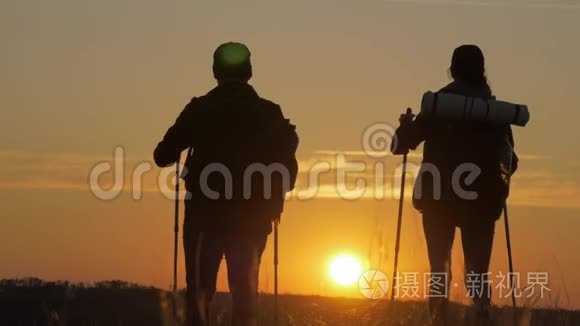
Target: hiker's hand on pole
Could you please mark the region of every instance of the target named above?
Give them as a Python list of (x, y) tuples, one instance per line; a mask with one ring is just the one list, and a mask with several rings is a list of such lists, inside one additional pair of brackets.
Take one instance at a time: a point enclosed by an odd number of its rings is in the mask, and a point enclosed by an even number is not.
[(415, 116), (416, 115), (412, 113), (412, 109), (411, 108), (407, 108), (405, 113), (400, 115), (399, 121), (400, 123), (400, 127), (407, 127), (411, 125)]
[(405, 145), (408, 137), (409, 129), (413, 123), (415, 115), (412, 112), (412, 108), (407, 108), (406, 112), (400, 115), (399, 120), (400, 125), (395, 134), (392, 141), (391, 146), (391, 152), (395, 155), (404, 155), (409, 152), (409, 148)]

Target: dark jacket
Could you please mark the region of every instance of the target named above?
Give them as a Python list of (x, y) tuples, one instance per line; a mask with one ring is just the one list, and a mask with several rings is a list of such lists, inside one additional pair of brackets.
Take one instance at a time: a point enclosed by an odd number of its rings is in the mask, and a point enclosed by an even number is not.
[[(285, 120), (279, 105), (259, 97), (252, 87), (245, 83), (226, 83), (218, 86), (202, 97), (195, 98), (187, 105), (154, 151), (155, 162), (160, 166), (166, 166), (175, 162), (184, 149), (191, 149), (184, 166), (187, 170), (184, 177), (187, 189), (191, 197), (186, 202), (186, 219), (188, 224), (203, 229), (223, 229), (271, 231), (271, 220), (279, 217), (282, 212), (285, 192), (291, 190), (294, 184), (297, 172), (295, 153), (298, 143), (295, 127)], [(271, 183), (266, 183), (260, 173), (253, 173), (247, 194), (244, 193), (244, 174), (249, 167), (256, 164), (266, 165), (277, 164), (286, 168), (290, 177), (285, 185), (280, 173), (271, 172)], [(266, 198), (270, 190), (271, 196)]]
[[(511, 171), (508, 171), (509, 159), (514, 143), (510, 126), (493, 126), (479, 122), (456, 122), (442, 121), (435, 118), (427, 118), (419, 114), (412, 124), (399, 127), (397, 132), (399, 151), (403, 149), (415, 149), (421, 142), (425, 142), (421, 171), (416, 181), (413, 199), (414, 206), (421, 211), (432, 214), (459, 216), (463, 218), (481, 218), (498, 219), (509, 192), (508, 178), (517, 168), (518, 157), (513, 153), (511, 164)], [(481, 174), (471, 183), (466, 181), (467, 173), (462, 174), (458, 179), (462, 189), (476, 193), (478, 198), (468, 199), (454, 190), (452, 182), (453, 172), (466, 163), (473, 163), (481, 169)], [(492, 98), (491, 90), (486, 87), (478, 88), (459, 82), (454, 82), (438, 91), (475, 97)], [(440, 172), (440, 185), (429, 170), (435, 168)], [(440, 190), (438, 199), (435, 191)]]

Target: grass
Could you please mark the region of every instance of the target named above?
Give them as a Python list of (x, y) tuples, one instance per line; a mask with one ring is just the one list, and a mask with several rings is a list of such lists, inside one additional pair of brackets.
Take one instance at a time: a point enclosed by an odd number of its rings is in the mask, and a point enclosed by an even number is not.
[[(145, 287), (120, 281), (102, 282), (90, 285), (72, 284), (65, 282), (46, 282), (36, 279), (0, 280), (0, 325), (106, 325), (175, 326), (180, 325), (173, 316), (172, 295), (165, 291), (150, 287)], [(279, 325), (346, 325), (428, 325), (428, 306), (426, 302), (399, 302), (391, 303), (386, 300), (373, 300), (323, 297), (317, 296), (283, 295), (279, 298)], [(516, 311), (518, 326), (533, 325), (580, 325), (580, 311), (570, 311), (558, 309), (541, 309), (521, 308)], [(212, 304), (212, 325), (228, 325), (231, 318), (231, 301), (228, 293), (217, 293)], [(454, 326), (476, 324), (468, 306), (453, 303), (450, 314)], [(274, 318), (274, 301), (272, 296), (264, 294), (260, 296), (260, 310), (259, 325), (272, 325)], [(513, 325), (513, 309), (506, 307), (494, 307), (493, 314), (497, 325)], [(183, 316), (183, 291), (177, 301), (178, 315)]]

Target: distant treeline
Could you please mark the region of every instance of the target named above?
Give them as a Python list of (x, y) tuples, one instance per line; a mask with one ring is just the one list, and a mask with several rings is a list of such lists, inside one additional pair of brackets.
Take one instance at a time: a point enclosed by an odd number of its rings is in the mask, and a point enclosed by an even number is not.
[(97, 288), (120, 289), (157, 289), (153, 287), (145, 287), (139, 284), (118, 280), (101, 281), (90, 283), (85, 283), (81, 282), (77, 283), (73, 283), (68, 281), (46, 281), (38, 278), (28, 277), (29, 278), (7, 279), (0, 279), (0, 290), (6, 290), (16, 288), (69, 288), (73, 289), (88, 288)]

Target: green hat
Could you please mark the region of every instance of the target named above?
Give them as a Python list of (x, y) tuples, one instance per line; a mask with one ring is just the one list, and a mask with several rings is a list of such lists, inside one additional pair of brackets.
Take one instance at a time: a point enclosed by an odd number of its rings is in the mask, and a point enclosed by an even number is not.
[(214, 52), (213, 72), (216, 79), (232, 79), (249, 80), (252, 76), (252, 68), (250, 60), (251, 54), (247, 46), (241, 43), (229, 42), (220, 45)]

